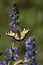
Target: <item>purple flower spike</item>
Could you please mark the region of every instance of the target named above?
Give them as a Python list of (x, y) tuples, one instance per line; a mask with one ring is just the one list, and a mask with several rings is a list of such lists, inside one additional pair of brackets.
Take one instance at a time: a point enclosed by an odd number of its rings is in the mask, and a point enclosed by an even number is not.
[(33, 41), (32, 44), (36, 44), (36, 41)]
[(15, 62), (17, 59), (15, 56), (14, 58)]
[(11, 29), (14, 31), (16, 31), (16, 28)]
[(24, 56), (24, 60), (26, 60), (30, 58), (28, 56)]
[(31, 65), (37, 65), (37, 62), (31, 62)]
[(29, 44), (29, 38), (28, 38), (25, 43), (26, 45)]
[(14, 26), (12, 25), (16, 23), (16, 22), (13, 18), (10, 24), (9, 22), (9, 26)]
[(14, 25), (16, 22), (16, 20), (12, 19), (11, 23), (12, 22)]
[(26, 40), (25, 45), (33, 44), (32, 43), (33, 38), (31, 37), (30, 37)]
[(15, 51), (18, 52), (19, 48), (18, 47), (14, 47), (14, 48), (11, 49)]
[(6, 61), (8, 62), (10, 59), (9, 57), (6, 57), (5, 60)]
[(25, 43), (27, 46), (29, 43), (27, 39)]
[(9, 13), (10, 18), (11, 17), (14, 16), (13, 13)]
[(36, 58), (36, 55), (35, 55), (30, 58), (34, 59)]
[(28, 43), (31, 43), (33, 39), (32, 37), (29, 37), (28, 41), (30, 42)]
[(28, 65), (28, 63), (24, 63), (24, 65)]
[(10, 28), (13, 24), (11, 23), (9, 23)]
[(32, 50), (33, 55), (36, 55), (37, 54), (37, 50)]
[(26, 45), (27, 50), (28, 49), (32, 49), (33, 47), (33, 45)]
[(0, 62), (0, 65), (3, 65), (3, 62)]
[(4, 60), (3, 65), (6, 65), (6, 61), (5, 62)]
[(18, 58), (18, 54), (15, 54), (13, 58), (15, 61), (18, 60), (19, 56)]
[(8, 53), (9, 53), (9, 49), (7, 47), (5, 51)]
[(25, 55), (28, 56), (31, 54), (31, 51), (27, 51)]

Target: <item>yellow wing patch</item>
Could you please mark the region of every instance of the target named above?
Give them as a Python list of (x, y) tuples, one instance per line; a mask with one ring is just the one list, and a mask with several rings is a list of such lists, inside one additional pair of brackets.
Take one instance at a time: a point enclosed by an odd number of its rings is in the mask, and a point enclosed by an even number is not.
[(14, 32), (11, 31), (4, 33), (8, 36), (14, 36), (16, 34)]

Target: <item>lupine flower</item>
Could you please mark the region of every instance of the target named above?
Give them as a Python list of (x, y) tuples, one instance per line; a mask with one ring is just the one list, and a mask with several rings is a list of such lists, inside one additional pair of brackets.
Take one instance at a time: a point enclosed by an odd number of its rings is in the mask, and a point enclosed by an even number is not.
[(5, 62), (4, 60), (3, 65), (6, 65), (6, 61)]
[(32, 44), (36, 44), (36, 41), (32, 41)]
[(16, 27), (15, 27), (11, 29), (14, 31), (16, 31)]
[(24, 60), (27, 60), (28, 58), (28, 56), (24, 56)]
[(10, 28), (13, 24), (14, 23), (9, 23)]
[(31, 65), (37, 65), (37, 62), (31, 62)]
[(29, 51), (26, 51), (24, 58), (24, 60), (26, 60), (30, 58), (31, 52), (32, 51), (27, 50)]
[(11, 59), (8, 57), (6, 57), (5, 60), (7, 62)]
[(28, 51), (24, 54), (27, 56), (31, 55), (31, 51)]
[(15, 14), (12, 18), (12, 19), (16, 19), (17, 16)]
[(31, 49), (34, 47), (35, 47), (36, 42), (33, 37), (29, 37), (26, 41), (25, 43), (26, 47), (26, 48)]
[(36, 55), (37, 54), (37, 50), (32, 50), (33, 55)]
[(27, 50), (28, 49), (32, 49), (33, 47), (32, 43), (31, 45), (26, 45)]
[(0, 65), (6, 65), (6, 64), (5, 60), (4, 62), (0, 62)]
[(34, 49), (36, 45), (36, 41), (32, 41), (33, 47)]
[(17, 20), (12, 19), (11, 23), (9, 23), (9, 26), (13, 26), (14, 23), (15, 25), (16, 21)]
[(33, 38), (31, 37), (30, 37), (26, 40), (25, 44), (29, 44), (32, 43)]
[(29, 37), (26, 41), (25, 44), (29, 44), (27, 45), (32, 44), (36, 44), (36, 42), (37, 41), (33, 40), (33, 37)]
[(9, 53), (9, 49), (7, 47), (5, 51), (8, 53)]
[(18, 60), (19, 57), (18, 54), (15, 54), (13, 57), (14, 61)]
[(18, 52), (19, 48), (17, 47), (12, 48), (13, 51)]
[(24, 65), (30, 65), (28, 63), (24, 63)]
[(0, 62), (0, 65), (3, 65), (3, 62)]
[(9, 16), (12, 17), (14, 16), (13, 13), (9, 13)]
[(30, 58), (30, 57), (25, 55), (24, 58), (24, 60), (26, 60)]
[(26, 45), (30, 44), (29, 38), (28, 38), (25, 43)]
[(14, 19), (13, 18), (11, 22), (14, 24), (16, 23), (16, 20)]
[(36, 59), (36, 55), (32, 55), (34, 56), (31, 57), (33, 60)]

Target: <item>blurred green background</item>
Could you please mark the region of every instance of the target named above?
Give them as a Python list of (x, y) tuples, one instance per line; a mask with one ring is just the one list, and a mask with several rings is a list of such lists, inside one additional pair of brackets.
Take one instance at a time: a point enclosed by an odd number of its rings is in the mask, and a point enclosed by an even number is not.
[[(32, 31), (29, 35), (29, 38), (31, 36), (35, 36), (35, 38), (37, 42), (37, 43), (36, 47), (38, 51), (37, 58), (37, 63), (38, 61), (39, 65), (43, 65), (43, 0), (0, 0), (0, 36), (1, 34), (0, 41), (0, 52), (4, 52), (4, 53), (1, 57), (0, 55), (0, 60), (1, 62), (6, 54), (4, 51), (5, 51), (6, 47), (9, 47), (7, 48), (11, 47), (11, 43), (12, 43), (10, 39), (4, 36), (4, 33), (9, 30), (11, 29), (9, 28), (8, 24), (11, 20), (8, 15), (8, 13), (9, 13), (11, 8), (11, 4), (13, 1), (17, 3), (20, 11), (21, 27), (24, 28), (25, 26), (25, 28), (29, 27), (33, 30)], [(24, 47), (22, 43), (22, 48), (21, 46), (22, 50), (21, 52), (23, 53), (24, 51), (23, 52)]]

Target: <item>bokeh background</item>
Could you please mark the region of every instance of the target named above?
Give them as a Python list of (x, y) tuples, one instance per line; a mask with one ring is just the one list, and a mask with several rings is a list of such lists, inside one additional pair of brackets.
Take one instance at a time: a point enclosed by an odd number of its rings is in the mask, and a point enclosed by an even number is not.
[[(35, 39), (36, 39), (37, 43), (36, 47), (38, 51), (38, 54), (37, 54), (37, 62), (39, 63), (39, 65), (43, 65), (43, 0), (0, 0), (0, 52), (3, 52), (4, 54), (2, 56), (0, 56), (0, 61), (3, 61), (3, 59), (6, 54), (5, 50), (7, 46), (8, 48), (11, 47), (11, 43), (12, 43), (11, 40), (9, 39), (9, 37), (5, 37), (4, 34), (7, 31), (11, 29), (9, 27), (8, 24), (10, 22), (11, 19), (9, 18), (9, 16), (8, 16), (9, 13), (11, 8), (11, 3), (14, 1), (17, 3), (20, 11), (21, 26), (23, 29), (24, 27), (27, 28), (27, 27), (30, 27), (32, 29), (32, 32), (28, 35), (30, 37), (30, 36), (35, 36)], [(24, 45), (22, 44), (21, 49), (22, 51), (21, 51), (23, 53), (24, 52), (23, 49), (24, 49)], [(23, 55), (23, 54), (22, 54)]]

